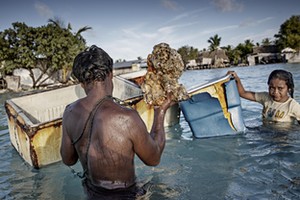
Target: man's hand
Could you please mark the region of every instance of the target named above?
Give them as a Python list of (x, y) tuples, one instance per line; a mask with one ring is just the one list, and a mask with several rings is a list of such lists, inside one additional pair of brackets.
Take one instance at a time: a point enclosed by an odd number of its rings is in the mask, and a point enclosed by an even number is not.
[(177, 102), (173, 101), (172, 96), (172, 92), (168, 92), (167, 95), (166, 99), (165, 100), (161, 106), (160, 106), (156, 108), (160, 108), (160, 110), (166, 112), (167, 109), (173, 105), (177, 104), (175, 103)]

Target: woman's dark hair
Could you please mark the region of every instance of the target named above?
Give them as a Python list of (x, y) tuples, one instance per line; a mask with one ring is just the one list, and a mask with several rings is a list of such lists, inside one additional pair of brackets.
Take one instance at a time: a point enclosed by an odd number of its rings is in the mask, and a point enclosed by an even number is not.
[(97, 45), (92, 45), (91, 47), (80, 53), (76, 56), (74, 60), (72, 72), (74, 76), (78, 79), (79, 82), (84, 83), (90, 83), (94, 81), (104, 81), (108, 74), (112, 72), (113, 62), (112, 58), (102, 49), (96, 46)]
[(281, 80), (284, 80), (285, 81), (288, 88), (288, 91), (291, 97), (293, 98), (294, 88), (294, 84), (293, 77), (292, 73), (289, 72), (284, 70), (274, 70), (274, 72), (273, 70), (269, 76), (268, 81), (267, 83), (269, 84), (271, 80), (277, 78)]

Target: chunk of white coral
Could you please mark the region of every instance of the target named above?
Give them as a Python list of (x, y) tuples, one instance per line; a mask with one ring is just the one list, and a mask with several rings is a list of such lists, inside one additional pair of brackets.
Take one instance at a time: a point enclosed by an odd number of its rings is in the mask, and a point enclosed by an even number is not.
[(148, 70), (145, 76), (144, 82), (142, 83), (141, 87), (144, 94), (144, 100), (149, 104), (156, 106), (158, 106), (162, 104), (166, 98), (168, 92), (171, 92), (173, 101), (177, 101), (176, 102), (188, 99), (189, 97), (184, 86), (178, 82), (184, 70), (184, 64), (180, 54), (176, 50), (171, 48), (167, 43), (161, 43), (154, 46), (153, 49), (152, 54), (149, 54), (147, 60)]

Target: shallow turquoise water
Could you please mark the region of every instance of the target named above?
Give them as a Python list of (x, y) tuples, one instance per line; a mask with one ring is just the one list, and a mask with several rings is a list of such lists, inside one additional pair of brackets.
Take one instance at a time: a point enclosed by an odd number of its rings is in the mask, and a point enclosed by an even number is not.
[[(204, 199), (300, 199), (300, 126), (278, 126), (274, 125), (262, 126), (260, 105), (246, 100), (242, 100), (243, 115), (247, 131), (239, 135), (199, 139), (194, 139), (187, 123), (181, 114), (180, 123), (172, 127), (167, 127), (167, 142), (160, 165), (156, 167), (147, 167), (136, 158), (136, 173), (139, 181), (150, 182), (152, 194), (150, 198), (154, 200), (169, 199), (189, 199), (193, 200)], [(84, 199), (80, 179), (73, 175), (69, 169), (60, 162), (50, 165), (39, 170), (34, 169), (25, 163), (10, 143), (5, 112), (3, 106), (4, 100), (15, 95), (11, 94), (1, 94), (0, 121), (0, 199)], [(247, 67), (237, 67), (229, 69), (238, 72), (246, 89), (257, 91), (267, 91), (267, 79), (271, 70), (279, 68), (293, 72), (295, 84), (295, 99), (300, 103), (300, 64), (276, 64)], [(188, 71), (183, 74), (181, 80), (187, 87), (225, 75), (228, 69)], [(80, 172), (80, 165), (76, 164), (75, 169)]]

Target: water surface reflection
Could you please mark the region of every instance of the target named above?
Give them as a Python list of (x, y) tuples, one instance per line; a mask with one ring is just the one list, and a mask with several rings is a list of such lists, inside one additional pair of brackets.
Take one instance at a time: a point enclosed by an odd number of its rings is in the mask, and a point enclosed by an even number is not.
[[(262, 108), (259, 104), (242, 100), (243, 115), (247, 131), (239, 135), (200, 139), (193, 139), (191, 131), (183, 116), (180, 117), (180, 124), (167, 128), (167, 142), (160, 166), (154, 167), (147, 167), (136, 158), (136, 171), (139, 182), (148, 182), (151, 186), (152, 195), (149, 199), (196, 199), (300, 199), (300, 126), (285, 126), (278, 124), (263, 125), (260, 112)], [(1, 105), (0, 113), (0, 199), (84, 199), (80, 179), (73, 175), (68, 167), (59, 162), (37, 170), (33, 169), (24, 162), (10, 143), (5, 112)], [(300, 103), (300, 65), (278, 64), (250, 67), (237, 67), (230, 69), (237, 71), (247, 89), (258, 91), (263, 91), (267, 89), (267, 77), (272, 70), (279, 68), (291, 71), (295, 78), (295, 99)], [(228, 69), (189, 71), (185, 72), (181, 80), (187, 87), (197, 83), (203, 83), (211, 79), (225, 75)], [(3, 106), (4, 100), (17, 94), (1, 94), (0, 102)], [(74, 168), (78, 171), (82, 170), (78, 163)]]

